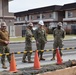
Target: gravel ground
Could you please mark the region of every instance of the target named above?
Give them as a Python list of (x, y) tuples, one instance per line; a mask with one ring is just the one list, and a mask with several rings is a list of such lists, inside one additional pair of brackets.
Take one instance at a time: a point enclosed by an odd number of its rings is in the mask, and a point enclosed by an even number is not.
[(4, 71), (0, 72), (0, 75), (33, 75), (40, 74), (46, 72), (53, 71), (61, 69), (64, 69), (68, 67), (76, 66), (76, 60), (70, 60), (60, 65), (54, 64), (52, 64), (41, 66), (41, 68), (37, 70), (38, 69), (34, 69), (33, 67), (28, 68), (24, 68), (20, 69), (19, 70), (17, 73), (13, 73), (6, 71)]

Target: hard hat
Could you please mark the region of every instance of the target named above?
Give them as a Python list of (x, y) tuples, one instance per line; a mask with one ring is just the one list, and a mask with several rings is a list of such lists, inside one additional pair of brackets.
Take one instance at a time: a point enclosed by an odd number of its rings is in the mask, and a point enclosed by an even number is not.
[(26, 26), (33, 26), (33, 23), (30, 23)]
[(44, 25), (44, 23), (41, 19), (38, 23), (38, 24), (43, 25)]
[(5, 22), (3, 22), (2, 21), (1, 26), (7, 26)]
[(60, 22), (58, 22), (58, 26), (62, 26), (62, 23)]

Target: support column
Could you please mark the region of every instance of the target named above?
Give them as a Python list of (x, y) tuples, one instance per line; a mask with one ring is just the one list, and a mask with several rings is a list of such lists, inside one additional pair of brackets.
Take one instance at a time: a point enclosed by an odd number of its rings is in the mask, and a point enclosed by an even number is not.
[[(8, 31), (9, 31), (11, 38), (13, 36), (15, 36), (15, 29), (14, 29), (15, 27), (13, 27), (13, 30), (9, 26), (14, 26), (14, 19), (15, 19), (15, 17), (13, 13), (10, 13), (8, 12), (8, 2), (9, 2), (9, 0), (0, 0), (0, 22), (5, 21), (7, 25), (8, 28)], [(11, 32), (13, 35), (11, 36)], [(11, 30), (10, 30), (11, 29)], [(13, 30), (14, 30), (14, 31)]]

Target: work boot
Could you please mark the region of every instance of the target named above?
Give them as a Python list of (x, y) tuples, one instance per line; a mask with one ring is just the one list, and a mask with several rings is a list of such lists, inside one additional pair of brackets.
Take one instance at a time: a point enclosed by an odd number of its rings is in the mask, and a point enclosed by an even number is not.
[(30, 60), (30, 61), (27, 62), (29, 63), (34, 63), (34, 62)]
[(41, 58), (39, 59), (45, 61), (45, 59), (43, 58)]
[(40, 56), (40, 60), (46, 61), (45, 60), (43, 57), (43, 53), (41, 53)]
[(55, 58), (52, 58), (51, 61), (55, 60)]
[(23, 63), (27, 63), (27, 61), (26, 60), (22, 60)]
[(8, 68), (4, 65), (2, 65), (3, 70), (4, 69), (6, 69)]

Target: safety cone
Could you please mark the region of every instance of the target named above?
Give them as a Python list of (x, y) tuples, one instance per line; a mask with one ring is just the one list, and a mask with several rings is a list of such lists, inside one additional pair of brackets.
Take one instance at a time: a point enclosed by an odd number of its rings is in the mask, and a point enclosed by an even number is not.
[(40, 69), (40, 63), (38, 55), (38, 50), (36, 50), (34, 60), (34, 69)]
[(60, 55), (60, 53), (57, 47), (56, 52), (57, 58), (57, 62), (58, 66), (60, 64), (62, 64), (62, 59)]
[(9, 71), (12, 72), (17, 72), (18, 70), (16, 68), (16, 63), (14, 55), (14, 53), (12, 53), (11, 56), (10, 67)]

